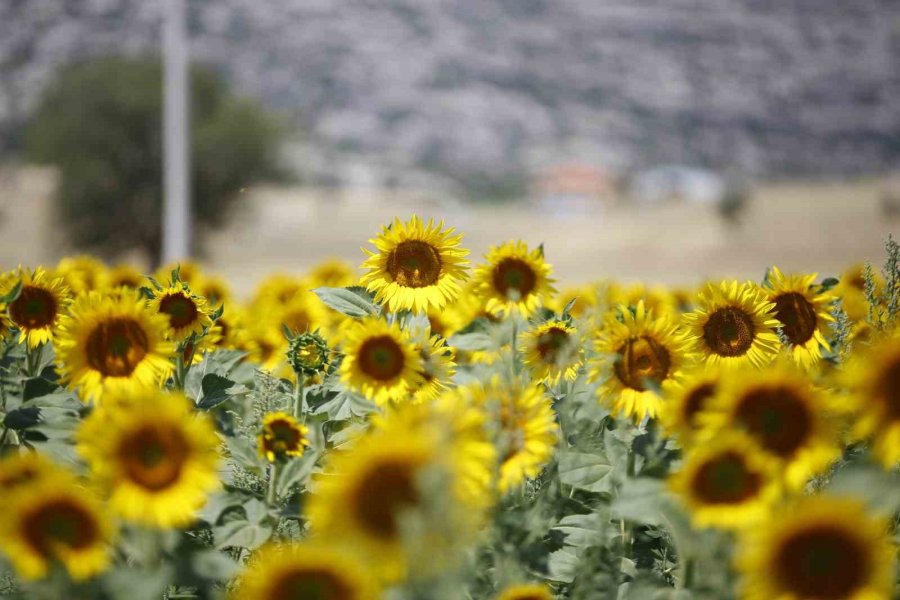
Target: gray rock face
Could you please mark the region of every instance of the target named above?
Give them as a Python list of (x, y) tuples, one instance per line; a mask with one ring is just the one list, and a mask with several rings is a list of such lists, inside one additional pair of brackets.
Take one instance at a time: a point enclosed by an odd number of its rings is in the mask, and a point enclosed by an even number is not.
[[(417, 169), (463, 178), (472, 174), (512, 173), (546, 164), (573, 160), (633, 167), (675, 162), (770, 175), (871, 173), (896, 166), (900, 154), (900, 2), (893, 0), (333, 0), (190, 0), (193, 56), (223, 70), (242, 93), (259, 97), (269, 106), (286, 112), (307, 134), (302, 161), (329, 169), (364, 155), (381, 177)], [(23, 119), (56, 67), (72, 59), (115, 52), (138, 54), (156, 50), (159, 37), (159, 0), (0, 0), (0, 123), (6, 131)]]

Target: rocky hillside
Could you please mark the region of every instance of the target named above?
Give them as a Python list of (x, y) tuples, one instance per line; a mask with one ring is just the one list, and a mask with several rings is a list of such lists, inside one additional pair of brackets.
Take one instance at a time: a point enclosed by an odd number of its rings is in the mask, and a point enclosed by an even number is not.
[[(287, 114), (306, 132), (295, 161), (342, 179), (360, 172), (386, 179), (405, 172), (438, 172), (455, 178), (502, 177), (550, 163), (575, 160), (629, 167), (674, 162), (774, 175), (877, 172), (897, 165), (900, 153), (900, 3), (895, 0), (453, 0), (190, 0), (194, 58), (221, 68), (240, 90)], [(141, 0), (1, 0), (0, 5), (0, 123), (8, 133), (22, 120), (56, 67), (74, 58), (116, 52), (139, 54), (158, 48), (160, 2)]]

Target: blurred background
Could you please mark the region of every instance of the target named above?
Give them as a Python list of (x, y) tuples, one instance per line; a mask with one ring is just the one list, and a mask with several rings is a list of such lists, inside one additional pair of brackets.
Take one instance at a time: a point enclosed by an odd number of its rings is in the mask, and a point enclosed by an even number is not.
[[(881, 259), (881, 237), (900, 230), (900, 4), (894, 0), (255, 0), (186, 0), (191, 74), (191, 183), (195, 257), (244, 291), (272, 271), (301, 272), (325, 257), (342, 257), (359, 264), (362, 246), (391, 216), (433, 215), (462, 230), (476, 261), (489, 245), (514, 237), (542, 244), (561, 281), (574, 284), (607, 277), (663, 283), (689, 283), (716, 276), (760, 278), (768, 265), (833, 274), (864, 258)], [(160, 260), (162, 195), (162, 28), (165, 0), (0, 0), (0, 267), (52, 262), (78, 251), (152, 268)]]

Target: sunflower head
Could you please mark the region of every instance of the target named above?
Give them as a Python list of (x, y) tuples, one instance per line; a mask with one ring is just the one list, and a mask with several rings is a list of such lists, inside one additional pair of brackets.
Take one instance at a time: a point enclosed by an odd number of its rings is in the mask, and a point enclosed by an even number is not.
[(389, 325), (374, 316), (354, 324), (353, 329), (347, 333), (344, 349), (345, 356), (340, 368), (341, 380), (347, 386), (360, 392), (380, 405), (404, 399), (422, 384), (422, 358), (406, 332), (402, 331), (396, 323)]
[(456, 371), (455, 352), (453, 348), (447, 344), (446, 340), (436, 335), (429, 336), (427, 331), (418, 331), (413, 333), (413, 340), (422, 362), (421, 379), (421, 385), (414, 391), (413, 402), (430, 401), (439, 396), (449, 385), (451, 379)]
[(268, 413), (263, 419), (262, 432), (258, 438), (258, 444), (260, 455), (264, 457), (270, 462), (286, 457), (298, 457), (302, 455), (305, 448), (309, 445), (308, 428), (289, 415), (283, 412)]
[(213, 322), (211, 318), (206, 299), (193, 293), (188, 285), (179, 281), (174, 281), (169, 287), (155, 291), (152, 299), (149, 304), (153, 311), (165, 317), (168, 322), (169, 337), (177, 342), (182, 342), (193, 334), (200, 336), (212, 326)]
[(10, 497), (16, 492), (26, 488), (33, 483), (59, 472), (59, 468), (40, 454), (32, 452), (21, 454), (12, 454), (0, 458), (0, 493), (5, 499)]
[(682, 445), (689, 445), (702, 424), (698, 416), (710, 409), (712, 400), (715, 396), (723, 378), (723, 370), (713, 367), (701, 367), (686, 371), (683, 378), (665, 390), (665, 401), (659, 415), (662, 424), (668, 434), (678, 438)]
[(813, 496), (799, 499), (784, 507), (758, 527), (747, 529), (740, 543), (737, 565), (743, 576), (743, 597), (752, 600), (813, 598), (823, 600), (861, 600), (891, 597), (893, 587), (892, 558), (894, 552), (886, 535), (888, 524), (868, 514), (858, 500), (824, 496)]
[(114, 289), (124, 287), (137, 290), (147, 283), (146, 277), (134, 266), (127, 264), (120, 264), (109, 270), (109, 275), (107, 281), (108, 287)]
[(105, 264), (97, 258), (87, 255), (80, 255), (63, 258), (55, 268), (55, 273), (63, 279), (65, 286), (77, 294), (97, 290), (102, 290), (109, 287), (109, 273)]
[(34, 272), (20, 268), (17, 273), (8, 274), (3, 278), (2, 293), (9, 293), (17, 285), (21, 286), (16, 297), (9, 302), (7, 309), (10, 324), (19, 330), (19, 343), (27, 343), (30, 349), (51, 341), (70, 300), (70, 290), (59, 277), (52, 277), (43, 268), (38, 267)]
[(175, 350), (174, 345), (165, 339), (167, 322), (164, 316), (152, 312), (138, 291), (122, 289), (114, 293), (89, 292), (78, 297), (72, 305), (69, 314), (62, 319), (58, 338), (55, 345), (58, 368), (63, 379), (71, 388), (80, 390), (83, 399), (99, 400), (105, 391), (115, 388), (127, 388), (160, 385), (174, 368), (170, 360)]
[(361, 284), (374, 293), (378, 302), (386, 304), (389, 311), (410, 310), (420, 314), (432, 309), (440, 309), (454, 299), (459, 293), (466, 276), (468, 251), (460, 247), (461, 236), (453, 228), (445, 229), (442, 221), (436, 224), (431, 220), (426, 224), (414, 215), (409, 221), (405, 223), (396, 218), (390, 227), (384, 227), (380, 235), (369, 242), (376, 246), (375, 252), (364, 250), (369, 256), (360, 268), (367, 270), (361, 279)]
[(794, 489), (801, 489), (811, 476), (820, 473), (839, 457), (832, 425), (826, 414), (829, 403), (825, 392), (813, 387), (804, 374), (781, 364), (761, 372), (746, 370), (735, 372), (725, 380), (713, 402), (713, 410), (701, 416), (708, 427), (704, 435), (719, 435), (725, 428), (736, 428), (744, 431), (754, 438), (761, 449), (779, 461), (787, 484)]
[(767, 299), (759, 288), (750, 281), (743, 284), (734, 281), (721, 283), (718, 287), (710, 283), (698, 296), (697, 309), (685, 315), (684, 320), (697, 353), (704, 357), (706, 362), (730, 367), (748, 364), (758, 367), (768, 364), (777, 354), (779, 340), (774, 330), (778, 323), (774, 316), (774, 304)]
[(104, 407), (94, 411), (82, 424), (77, 435), (78, 451), (88, 462), (94, 475), (109, 492), (111, 507), (125, 519), (153, 527), (183, 526), (195, 519), (195, 512), (205, 503), (208, 493), (218, 487), (218, 438), (210, 418), (205, 414), (194, 412), (191, 404), (183, 395), (147, 388), (119, 397), (112, 396)]
[(326, 371), (329, 366), (330, 351), (324, 338), (318, 332), (302, 333), (290, 340), (287, 354), (289, 363), (297, 374), (302, 374), (307, 376)]
[(562, 377), (567, 381), (574, 381), (583, 358), (583, 351), (580, 337), (576, 329), (566, 322), (559, 320), (551, 320), (523, 334), (521, 347), (524, 354), (524, 361), (531, 371), (536, 382), (545, 382), (554, 386)]
[(741, 431), (729, 431), (718, 436), (711, 443), (696, 447), (688, 454), (682, 468), (670, 478), (669, 485), (683, 500), (689, 509), (696, 526), (703, 527), (741, 528), (755, 524), (766, 515), (770, 507), (780, 494), (777, 462), (758, 447), (754, 439)]
[(661, 405), (659, 390), (667, 388), (678, 380), (682, 368), (689, 355), (689, 344), (685, 338), (667, 318), (654, 318), (651, 312), (646, 310), (642, 301), (634, 309), (621, 305), (617, 311), (609, 316), (594, 346), (600, 356), (590, 374), (592, 379), (604, 381), (598, 389), (598, 399), (610, 406), (617, 413), (639, 420), (657, 415)]
[(511, 585), (504, 588), (495, 599), (497, 600), (553, 600), (553, 596), (551, 592), (545, 585), (537, 584), (521, 584), (517, 585)]
[(846, 372), (847, 381), (854, 394), (850, 396), (857, 414), (853, 430), (854, 438), (871, 440), (872, 451), (888, 469), (900, 464), (900, 335), (895, 333), (877, 340), (871, 347), (854, 357)]
[(293, 598), (316, 600), (370, 600), (378, 597), (379, 591), (377, 584), (368, 566), (353, 553), (337, 545), (329, 545), (318, 542), (306, 542), (297, 544), (272, 544), (264, 547), (253, 554), (230, 597), (236, 600), (280, 600)]
[(829, 293), (815, 290), (814, 282), (818, 274), (800, 275), (785, 275), (776, 267), (772, 267), (767, 280), (768, 285), (766, 292), (770, 301), (775, 304), (775, 317), (780, 324), (780, 329), (792, 358), (798, 364), (805, 368), (809, 368), (816, 364), (821, 357), (821, 348), (830, 348), (825, 336), (826, 327), (834, 320), (831, 316), (829, 307), (836, 298)]
[(479, 292), (485, 302), (486, 311), (493, 314), (516, 312), (526, 317), (532, 315), (545, 300), (555, 293), (551, 280), (552, 267), (544, 261), (542, 247), (530, 251), (523, 241), (510, 241), (500, 246), (491, 248), (485, 257), (485, 263), (478, 267), (475, 277)]
[(351, 286), (357, 283), (358, 277), (356, 270), (348, 263), (340, 259), (331, 259), (320, 262), (308, 272), (307, 277), (310, 289), (321, 287), (344, 287)]
[(109, 563), (109, 544), (113, 531), (99, 503), (90, 490), (84, 488), (70, 475), (59, 468), (42, 477), (24, 485), (19, 493), (9, 497), (0, 520), (0, 544), (22, 578), (28, 580), (39, 579), (46, 576), (54, 562), (61, 563), (73, 579), (82, 580), (103, 571)]

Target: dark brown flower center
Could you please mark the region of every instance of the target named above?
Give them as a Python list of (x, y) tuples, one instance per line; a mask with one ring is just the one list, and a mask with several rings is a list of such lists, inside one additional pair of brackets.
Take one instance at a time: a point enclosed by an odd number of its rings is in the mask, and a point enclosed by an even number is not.
[(791, 389), (782, 387), (758, 388), (749, 392), (739, 402), (735, 415), (738, 422), (757, 438), (766, 450), (783, 457), (789, 457), (805, 444), (812, 431), (813, 422), (806, 405)]
[(419, 496), (414, 476), (415, 465), (405, 462), (397, 461), (391, 462), (387, 461), (373, 467), (363, 478), (356, 491), (353, 510), (358, 521), (370, 534), (381, 537), (396, 537), (399, 533), (399, 524), (398, 517), (400, 512), (413, 506), (417, 503)]
[(750, 349), (755, 337), (755, 328), (752, 317), (745, 312), (735, 307), (726, 307), (712, 313), (703, 328), (703, 337), (707, 347), (718, 356), (731, 357), (742, 356)]
[(9, 309), (11, 318), (15, 324), (24, 329), (38, 329), (52, 325), (58, 313), (58, 308), (56, 300), (51, 292), (36, 286), (27, 285), (22, 288), (18, 297), (10, 305)]
[(308, 310), (302, 307), (297, 307), (288, 310), (283, 316), (282, 323), (292, 331), (302, 333), (307, 331), (311, 328), (312, 322), (312, 318)]
[(623, 385), (634, 390), (645, 391), (651, 386), (659, 386), (668, 376), (671, 365), (671, 359), (669, 351), (654, 338), (647, 336), (641, 336), (627, 340), (617, 351), (618, 359), (614, 365), (614, 372)]
[(21, 525), (24, 536), (30, 546), (45, 557), (53, 556), (55, 551), (60, 545), (75, 550), (84, 549), (97, 542), (100, 534), (98, 524), (94, 515), (87, 510), (79, 502), (61, 498), (51, 501), (25, 516)]
[(394, 281), (405, 287), (419, 288), (436, 284), (441, 274), (442, 262), (440, 255), (437, 249), (429, 243), (418, 240), (410, 240), (399, 243), (390, 253), (387, 260), (387, 269)]
[(279, 419), (266, 424), (263, 438), (265, 450), (271, 452), (278, 454), (282, 454), (288, 452), (295, 452), (300, 449), (302, 438), (301, 432), (296, 425), (288, 421)]
[(784, 588), (793, 593), (794, 597), (822, 600), (835, 600), (847, 598), (864, 584), (871, 568), (869, 551), (855, 538), (839, 528), (824, 524), (811, 527), (797, 532), (783, 542), (774, 558), (774, 565), (778, 579)]
[(493, 286), (501, 295), (511, 300), (518, 301), (525, 297), (533, 291), (537, 284), (537, 275), (529, 264), (519, 258), (505, 258), (499, 262), (493, 271)]
[(817, 317), (814, 306), (800, 293), (786, 293), (775, 298), (776, 312), (776, 318), (781, 322), (784, 335), (794, 345), (802, 345), (810, 339), (815, 332), (817, 324)]
[(684, 400), (683, 407), (683, 417), (688, 423), (693, 424), (696, 416), (704, 409), (707, 401), (715, 394), (716, 388), (713, 383), (707, 382), (696, 386), (688, 392)]
[(759, 474), (750, 470), (747, 465), (743, 456), (733, 451), (728, 451), (709, 460), (698, 469), (691, 483), (694, 494), (706, 503), (715, 504), (736, 504), (756, 496), (760, 489), (762, 480)]
[(119, 445), (118, 456), (128, 478), (135, 484), (152, 491), (157, 491), (167, 488), (178, 480), (190, 451), (190, 446), (180, 431), (175, 428), (147, 426), (131, 434)]
[(88, 364), (103, 375), (116, 377), (129, 376), (141, 362), (149, 351), (149, 341), (145, 332), (139, 323), (130, 319), (118, 318), (98, 324), (90, 333), (87, 338), (85, 350)]
[(192, 325), (197, 320), (198, 312), (196, 303), (184, 293), (179, 292), (164, 296), (161, 300), (159, 306), (160, 312), (169, 316), (169, 324), (174, 329), (178, 329)]
[(358, 355), (360, 369), (368, 376), (379, 381), (388, 381), (400, 375), (404, 368), (405, 358), (401, 347), (391, 335), (383, 335), (368, 339), (361, 345)]
[(0, 475), (0, 490), (4, 490), (8, 491), (32, 481), (36, 479), (39, 473), (35, 468), (29, 465), (16, 469), (12, 469), (7, 473)]
[(880, 378), (879, 395), (884, 403), (887, 410), (885, 415), (892, 421), (900, 420), (900, 357), (887, 366), (882, 373)]
[(296, 566), (280, 575), (265, 600), (353, 600), (355, 596), (353, 589), (347, 582), (339, 577), (332, 571), (314, 567)]
[(539, 335), (537, 341), (537, 351), (542, 360), (546, 363), (552, 364), (556, 364), (564, 358), (565, 351), (570, 344), (570, 336), (564, 329), (557, 327), (551, 327), (546, 331)]

